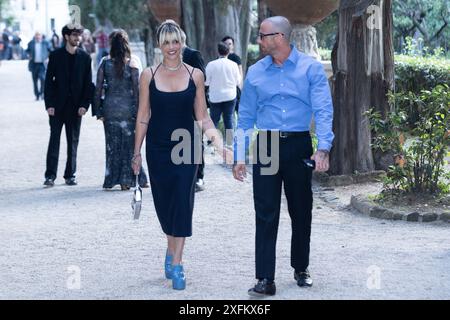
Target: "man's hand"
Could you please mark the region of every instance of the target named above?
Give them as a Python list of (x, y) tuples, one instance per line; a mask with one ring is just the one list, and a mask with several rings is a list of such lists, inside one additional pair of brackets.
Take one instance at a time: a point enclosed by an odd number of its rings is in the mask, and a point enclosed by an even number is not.
[(329, 155), (328, 151), (320, 150), (319, 150), (310, 158), (313, 160), (315, 160), (316, 164), (316, 171), (319, 172), (327, 172), (329, 169)]
[(80, 117), (81, 117), (85, 115), (87, 111), (88, 110), (82, 107), (80, 109), (79, 107), (78, 114)]
[(233, 175), (235, 179), (241, 182), (243, 182), (247, 175), (246, 169), (246, 165), (244, 164), (235, 164), (233, 167)]
[(55, 108), (48, 108), (47, 111), (49, 116), (54, 116), (55, 114)]

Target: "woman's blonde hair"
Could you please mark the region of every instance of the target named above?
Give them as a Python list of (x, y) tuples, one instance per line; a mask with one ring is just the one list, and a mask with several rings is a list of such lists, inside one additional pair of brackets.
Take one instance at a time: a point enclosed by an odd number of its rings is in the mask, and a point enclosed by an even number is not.
[(169, 42), (175, 39), (176, 40), (180, 42), (183, 47), (185, 46), (186, 42), (186, 36), (184, 32), (178, 24), (173, 20), (168, 20), (164, 21), (158, 28), (156, 34), (158, 42), (160, 46), (166, 42), (167, 41)]

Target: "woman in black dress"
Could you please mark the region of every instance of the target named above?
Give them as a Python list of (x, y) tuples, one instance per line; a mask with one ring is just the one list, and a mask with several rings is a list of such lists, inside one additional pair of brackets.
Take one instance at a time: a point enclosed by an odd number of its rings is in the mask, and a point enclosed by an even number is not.
[[(140, 84), (140, 102), (136, 125), (136, 137), (133, 161), (133, 169), (136, 173), (143, 162), (140, 152), (143, 141), (146, 135), (146, 153), (152, 192), (156, 211), (163, 231), (167, 236), (168, 246), (166, 253), (165, 268), (166, 278), (172, 279), (173, 289), (182, 290), (186, 287), (182, 260), (185, 238), (192, 236), (192, 217), (194, 202), (196, 176), (201, 156), (201, 146), (202, 130), (224, 155), (229, 163), (233, 157), (232, 152), (223, 148), (223, 141), (219, 133), (215, 128), (207, 111), (205, 97), (204, 76), (202, 72), (182, 62), (183, 37), (181, 28), (172, 20), (167, 20), (158, 28), (157, 37), (163, 56), (163, 62), (158, 66), (144, 70)], [(193, 118), (194, 113), (198, 122), (196, 124)]]
[[(122, 30), (112, 32), (109, 38), (111, 49), (110, 58), (103, 58), (98, 70), (93, 114), (104, 123), (106, 150), (106, 162), (105, 177), (103, 188), (110, 189), (117, 185), (121, 186), (122, 190), (128, 190), (135, 185), (135, 177), (131, 165), (134, 147), (134, 136), (139, 94), (139, 72), (137, 64), (131, 57), (131, 53), (126, 32)], [(141, 167), (139, 173), (139, 183), (143, 188), (148, 186), (147, 176)]]

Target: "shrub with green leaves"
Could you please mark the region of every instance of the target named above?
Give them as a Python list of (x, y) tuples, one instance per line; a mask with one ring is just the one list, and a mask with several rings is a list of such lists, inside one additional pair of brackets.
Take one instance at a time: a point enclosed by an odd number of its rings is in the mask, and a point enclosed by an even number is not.
[(254, 64), (258, 61), (260, 52), (259, 51), (259, 46), (254, 44), (250, 44), (248, 45), (247, 58), (247, 67), (249, 67)]
[(323, 48), (319, 48), (318, 50), (322, 61), (331, 61), (332, 55), (332, 50)]
[(397, 110), (388, 114), (385, 120), (379, 113), (372, 110), (367, 113), (372, 129), (375, 133), (372, 146), (382, 151), (394, 153), (393, 165), (389, 168), (384, 184), (385, 190), (403, 191), (409, 193), (421, 193), (436, 194), (449, 192), (448, 181), (449, 177), (445, 172), (445, 158), (450, 140), (450, 91), (448, 85), (438, 85), (432, 91), (424, 90), (417, 94), (411, 92), (390, 94), (390, 103), (397, 103), (401, 101), (405, 103), (414, 103), (420, 108), (419, 117), (410, 130), (407, 116), (405, 110)]
[[(436, 56), (423, 57), (419, 56), (413, 56), (399, 55), (395, 57), (395, 70), (396, 92), (407, 94), (409, 91), (418, 96), (422, 90), (431, 90), (438, 85), (450, 84), (450, 61)], [(407, 116), (408, 124), (411, 127), (417, 122), (420, 116), (420, 106), (413, 100), (408, 98), (406, 99), (400, 99), (395, 103), (395, 108), (406, 112)]]
[(433, 56), (425, 57), (417, 56), (395, 55), (395, 62), (396, 92), (406, 92), (410, 91), (419, 94), (423, 90), (431, 90), (439, 84), (450, 84), (450, 60), (445, 59), (437, 56)]

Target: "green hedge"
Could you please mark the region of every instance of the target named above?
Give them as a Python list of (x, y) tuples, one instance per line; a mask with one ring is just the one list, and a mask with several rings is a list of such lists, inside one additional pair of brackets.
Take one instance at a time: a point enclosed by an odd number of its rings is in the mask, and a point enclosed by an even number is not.
[[(422, 90), (432, 91), (437, 85), (450, 85), (450, 61), (444, 58), (430, 57), (424, 57), (400, 55), (395, 55), (395, 76), (396, 86), (395, 91), (399, 94), (407, 94), (410, 92), (416, 95), (420, 94)], [(405, 99), (396, 101), (396, 109), (406, 113), (409, 127), (413, 128), (420, 117), (419, 113), (421, 108), (416, 102), (410, 99)]]
[(412, 56), (396, 55), (395, 58), (395, 68), (396, 92), (406, 92), (410, 91), (419, 94), (423, 90), (431, 90), (439, 84), (450, 84), (450, 60), (442, 58), (430, 57), (429, 58)]

